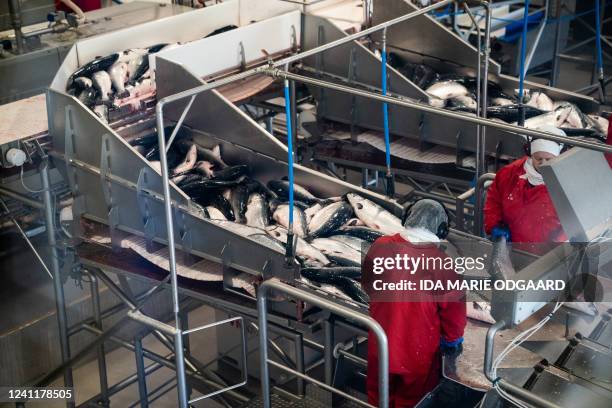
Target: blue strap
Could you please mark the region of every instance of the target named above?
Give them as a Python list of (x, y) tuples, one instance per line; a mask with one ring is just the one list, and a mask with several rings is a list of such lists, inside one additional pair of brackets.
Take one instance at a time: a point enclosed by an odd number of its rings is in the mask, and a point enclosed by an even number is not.
[(293, 226), (294, 191), (293, 159), (293, 148), (291, 114), (291, 103), (289, 93), (289, 83), (287, 79), (284, 83), (285, 111), (286, 117), (287, 136), (288, 142), (287, 141), (288, 152), (288, 171), (289, 193), (289, 224)]
[(597, 66), (599, 74), (602, 75), (603, 71), (602, 45), (601, 44), (601, 27), (600, 4), (600, 0), (595, 0), (595, 11), (596, 37), (597, 59)]
[[(386, 102), (383, 105), (383, 115), (384, 129), (385, 151), (386, 165), (388, 171), (391, 165), (390, 144), (389, 132), (388, 111), (388, 106)], [(382, 94), (386, 96), (387, 94), (387, 59), (386, 42), (383, 42), (382, 55), (381, 54), (382, 62)]]
[(519, 104), (523, 104), (524, 90), (525, 66), (527, 37), (529, 14), (529, 7), (530, 1), (526, 0), (524, 5), (523, 26), (521, 46), (520, 55), (520, 61), (519, 94)]

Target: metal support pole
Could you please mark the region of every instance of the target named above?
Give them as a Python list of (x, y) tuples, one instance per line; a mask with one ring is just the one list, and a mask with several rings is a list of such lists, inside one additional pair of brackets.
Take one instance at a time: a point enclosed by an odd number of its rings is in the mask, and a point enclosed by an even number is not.
[[(385, 181), (386, 195), (391, 198), (395, 195), (395, 191), (392, 171), (391, 170), (391, 149), (390, 145), (389, 122), (388, 104), (383, 102), (383, 123), (385, 147), (385, 158), (386, 168)], [(387, 96), (387, 90), (387, 28), (382, 29), (381, 69), (382, 73), (381, 78), (381, 83), (382, 95)]]
[(562, 5), (562, 0), (556, 0), (555, 21), (555, 35), (553, 55), (551, 71), (550, 86), (555, 87), (558, 80), (560, 60), (559, 54), (561, 53), (561, 27)]
[[(56, 245), (54, 218), (54, 203), (52, 199), (49, 175), (49, 162), (48, 158), (44, 158), (40, 167), (40, 171), (43, 190), (43, 200), (45, 207), (45, 221), (51, 259), (51, 268), (53, 276), (53, 282), (56, 305), (56, 309), (58, 324), (61, 355), (62, 363), (67, 363), (70, 359), (70, 351), (66, 310), (63, 283)], [(64, 383), (65, 387), (73, 387), (73, 381), (72, 368), (68, 366), (64, 372)], [(71, 408), (75, 406), (74, 402), (67, 402), (67, 407)]]
[[(103, 407), (108, 407), (109, 405), (107, 370), (105, 356), (105, 350), (104, 343), (102, 342), (98, 346), (97, 352), (100, 389), (100, 402)], [(94, 323), (96, 328), (103, 330), (101, 309), (100, 305), (99, 288), (98, 280), (96, 276), (90, 273), (89, 275), (92, 303), (92, 308), (94, 319)]]
[(323, 324), (324, 330), (324, 373), (325, 383), (328, 385), (332, 385), (334, 374), (334, 360), (333, 356), (334, 340), (334, 327), (333, 318), (330, 316), (329, 318), (324, 320)]
[(526, 0), (524, 6), (523, 24), (520, 54), (519, 82), (519, 92), (518, 96), (519, 100), (519, 111), (518, 126), (524, 126), (525, 119), (524, 104), (524, 80), (526, 75), (525, 64), (526, 52), (527, 32), (528, 28), (529, 8), (530, 1)]
[[(304, 345), (304, 341), (302, 333), (297, 333), (294, 339), (296, 356), (295, 355), (296, 366), (296, 370), (302, 374), (305, 374), (305, 366)], [(305, 384), (303, 378), (297, 378), (297, 392), (298, 396), (303, 397), (305, 394)]]
[(23, 34), (21, 30), (22, 26), (21, 15), (20, 0), (9, 0), (8, 3), (12, 26), (14, 30), (15, 36), (15, 40), (18, 52), (20, 55), (23, 51)]
[[(482, 116), (483, 109), (482, 96), (482, 88), (483, 84), (482, 77), (483, 72), (482, 67), (482, 36), (480, 28), (476, 20), (467, 3), (464, 3), (463, 6), (466, 13), (469, 17), (477, 33), (477, 106), (476, 113), (478, 117)], [(479, 178), (482, 171), (482, 164), (480, 161), (480, 151), (484, 149), (481, 145), (481, 133), (483, 129), (480, 125), (477, 125), (476, 130), (476, 136), (475, 179)], [(485, 100), (484, 107), (484, 111), (486, 112), (487, 105)], [(487, 86), (486, 81), (484, 86)]]
[(599, 83), (599, 87), (600, 101), (604, 104), (606, 98), (605, 85), (604, 81), (605, 81), (603, 64), (602, 47), (602, 37), (601, 28), (603, 16), (601, 9), (605, 10), (605, 0), (595, 0), (595, 12), (596, 34), (596, 49), (597, 53), (596, 57), (597, 71), (597, 78)]
[(478, 236), (483, 236), (483, 199), (484, 183), (487, 181), (494, 180), (496, 174), (492, 173), (485, 173), (478, 179), (476, 184), (475, 191), (474, 216), (474, 234)]
[(35, 209), (42, 210), (45, 208), (43, 203), (42, 203), (22, 194), (13, 191), (4, 187), (0, 186), (0, 194), (11, 198), (21, 202), (26, 205)]
[(134, 338), (135, 349), (135, 353), (136, 365), (138, 380), (138, 385), (140, 400), (140, 406), (143, 408), (148, 408), (148, 394), (147, 389), (145, 368), (142, 344), (142, 338), (138, 336)]
[[(488, 97), (488, 80), (489, 68), (490, 46), (491, 23), (492, 13), (490, 2), (482, 2), (486, 10), (485, 31), (483, 48), (483, 63), (484, 65), (483, 69), (481, 90), (482, 94), (481, 99), (481, 117), (485, 119), (487, 118)], [(481, 173), (487, 172), (486, 155), (486, 134), (487, 128), (483, 126), (480, 133), (480, 140), (479, 144), (482, 149), (476, 154), (479, 154), (480, 169)]]
[(291, 104), (290, 106), (292, 130), (293, 148), (293, 152), (294, 158), (297, 158), (297, 152), (298, 130), (297, 107), (296, 100), (297, 102), (296, 88), (296, 84), (294, 81), (290, 81), (290, 98)]
[(163, 105), (159, 104), (156, 107), (159, 150), (163, 154), (160, 154), (160, 161), (162, 173), (162, 182), (164, 198), (164, 204), (169, 255), (169, 268), (171, 275), (171, 289), (176, 332), (174, 341), (177, 383), (178, 397), (178, 404), (180, 408), (187, 408), (188, 404), (183, 342), (183, 337), (181, 329), (179, 297), (178, 290), (178, 283), (176, 263), (176, 254), (173, 219), (168, 166), (166, 153), (165, 132), (163, 127), (162, 110)]

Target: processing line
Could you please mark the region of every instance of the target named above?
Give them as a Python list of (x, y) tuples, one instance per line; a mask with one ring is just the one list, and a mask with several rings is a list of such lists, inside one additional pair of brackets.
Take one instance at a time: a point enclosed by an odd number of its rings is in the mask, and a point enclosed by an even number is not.
[[(108, 45), (115, 40), (128, 47), (148, 46), (138, 38), (161, 36), (158, 24), (147, 24), (88, 40), (81, 45), (90, 55), (73, 50), (56, 77), (48, 94), (49, 128), (53, 143), (50, 155), (67, 180), (75, 198), (73, 209), (75, 217), (106, 225), (109, 239), (106, 246), (76, 247), (85, 266), (106, 283), (105, 273), (141, 275), (150, 280), (157, 280), (157, 288), (172, 286), (177, 327), (156, 322), (139, 312), (139, 305), (130, 302), (120, 289), (114, 290), (130, 308), (129, 318), (156, 329), (162, 339), (174, 338), (177, 376), (181, 404), (186, 404), (185, 363), (191, 376), (198, 375), (198, 369), (190, 368), (189, 355), (183, 358), (182, 335), (202, 328), (186, 328), (179, 315), (179, 293), (204, 299), (214, 306), (221, 298), (226, 311), (245, 320), (254, 316), (254, 302), (226, 289), (239, 272), (266, 280), (278, 278), (286, 284), (267, 284), (294, 297), (315, 296), (327, 298), (325, 302), (312, 302), (320, 307), (359, 323), (370, 322), (364, 306), (298, 282), (300, 267), (296, 262), (288, 263), (284, 251), (267, 246), (253, 238), (243, 236), (207, 219), (183, 191), (169, 181), (167, 165), (162, 162), (161, 172), (142, 156), (128, 141), (156, 121), (158, 129), (164, 129), (164, 117), (177, 124), (168, 134), (170, 139), (188, 136), (205, 148), (219, 145), (225, 159), (232, 163), (247, 163), (262, 182), (279, 178), (288, 173), (287, 148), (255, 122), (226, 97), (221, 87), (256, 75), (284, 78), (307, 83), (343, 95), (349, 93), (339, 85), (277, 70), (274, 65), (281, 67), (304, 57), (315, 58), (322, 50), (316, 46), (308, 48), (301, 38), (308, 38), (308, 22), (315, 26), (322, 21), (293, 12), (188, 44), (152, 56), (151, 65), (155, 67), (156, 89), (158, 104), (147, 105), (133, 117), (123, 115), (116, 124), (97, 115), (75, 97), (66, 93), (65, 84), (70, 74), (94, 56), (116, 51)], [(327, 318), (315, 313), (310, 328), (305, 327), (303, 303), (278, 302), (273, 309), (285, 316), (278, 321), (280, 326), (288, 322), (299, 345), (299, 335), (320, 333), (320, 324), (324, 326), (324, 350), (325, 384), (333, 388), (333, 346), (334, 319), (327, 313)], [(121, 264), (111, 249), (119, 250), (125, 233), (142, 237), (147, 251), (170, 242), (168, 252), (170, 273), (147, 276), (143, 269), (134, 273), (132, 265)], [(322, 198), (355, 191), (398, 216), (402, 209), (394, 200), (325, 175), (300, 165), (294, 165), (296, 183), (307, 187)], [(176, 249), (209, 261), (221, 267), (223, 286), (189, 289), (190, 281), (177, 279)], [(513, 125), (502, 125), (489, 120), (461, 115), (390, 96), (386, 97), (348, 87), (364, 99), (425, 111), (457, 120), (502, 128), (508, 132), (518, 132)], [(224, 61), (201, 61), (219, 38), (227, 40), (233, 37), (237, 57)], [(267, 53), (252, 53), (248, 35), (235, 45), (238, 33), (245, 34), (244, 30), (276, 33), (264, 37), (269, 42), (256, 44), (265, 49)], [(463, 249), (482, 253), (491, 244), (472, 236), (453, 231), (450, 241), (468, 238), (470, 243)], [(266, 321), (260, 300), (259, 326), (260, 346), (268, 343), (263, 325)], [(241, 386), (244, 381), (225, 387), (217, 381), (214, 391), (201, 394), (206, 397)], [(292, 374), (303, 381), (306, 367), (300, 362)], [(112, 337), (114, 326), (101, 332), (98, 342)], [(526, 129), (527, 134), (553, 139), (550, 134)], [(600, 225), (602, 214), (594, 211), (591, 222)], [(340, 47), (344, 41), (358, 47), (349, 36), (334, 44)], [(575, 141), (586, 147), (600, 148), (597, 144)], [(82, 229), (76, 237), (92, 240)], [(584, 227), (582, 217), (568, 218)], [(270, 361), (265, 357), (262, 374)], [(356, 326), (348, 324), (349, 331), (357, 331)], [(175, 246), (171, 240), (174, 234), (178, 238)], [(65, 368), (74, 362), (66, 358)], [(210, 295), (197, 295), (206, 289)], [(291, 55), (300, 48), (303, 54)], [(560, 193), (560, 201), (569, 194)], [(163, 147), (163, 133), (158, 136)], [(263, 290), (259, 299), (266, 299)], [(153, 117), (153, 105), (158, 117)], [(82, 352), (72, 358), (82, 358)]]

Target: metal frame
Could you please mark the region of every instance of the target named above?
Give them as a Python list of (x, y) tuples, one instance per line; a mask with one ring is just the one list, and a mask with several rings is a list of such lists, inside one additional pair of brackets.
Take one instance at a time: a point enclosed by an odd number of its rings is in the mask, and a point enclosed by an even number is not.
[[(337, 304), (321, 297), (313, 297), (310, 293), (273, 279), (265, 281), (260, 287), (257, 296), (257, 307), (259, 319), (260, 358), (261, 372), (261, 385), (264, 408), (271, 408), (270, 391), (269, 364), (304, 380), (309, 381), (326, 390), (337, 394), (361, 405), (369, 407), (374, 407), (354, 397), (325, 383), (282, 365), (268, 358), (267, 305), (267, 297), (271, 291), (284, 294), (296, 299), (307, 301), (313, 305), (329, 311), (335, 315), (344, 317), (355, 323), (368, 328), (377, 338), (379, 370), (379, 408), (387, 408), (389, 403), (389, 376), (388, 372), (389, 362), (389, 356), (387, 338), (383, 329), (373, 318), (366, 316), (351, 309)], [(334, 351), (330, 349), (328, 353)]]

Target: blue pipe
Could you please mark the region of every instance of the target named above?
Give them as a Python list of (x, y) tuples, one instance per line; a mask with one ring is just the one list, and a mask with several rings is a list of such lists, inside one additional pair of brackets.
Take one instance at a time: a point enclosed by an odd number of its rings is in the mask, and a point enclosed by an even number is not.
[(288, 157), (288, 170), (289, 192), (289, 226), (291, 227), (289, 233), (292, 233), (293, 219), (294, 197), (294, 185), (293, 162), (293, 136), (291, 118), (291, 104), (289, 86), (289, 81), (285, 79), (284, 84), (285, 112), (286, 117)]
[(529, 10), (529, 5), (530, 1), (526, 0), (524, 6), (523, 27), (521, 44), (520, 57), (519, 97), (519, 104), (523, 104), (524, 90), (525, 66), (526, 52), (527, 34), (528, 30)]
[[(389, 131), (388, 110), (388, 104), (383, 102), (383, 115), (384, 129), (385, 151), (387, 172), (389, 173), (391, 166), (390, 143)], [(382, 59), (382, 94), (387, 96), (387, 63), (386, 40), (386, 35), (383, 34), (383, 38), (382, 53), (381, 57)]]
[(596, 37), (597, 59), (597, 66), (598, 72), (600, 76), (600, 80), (603, 76), (603, 60), (602, 56), (601, 33), (601, 27), (600, 4), (600, 0), (595, 0), (595, 11)]

